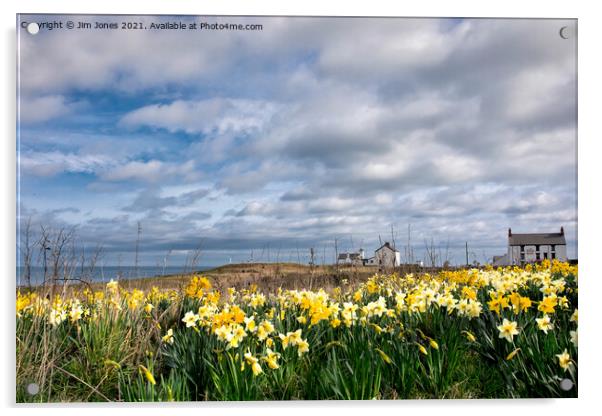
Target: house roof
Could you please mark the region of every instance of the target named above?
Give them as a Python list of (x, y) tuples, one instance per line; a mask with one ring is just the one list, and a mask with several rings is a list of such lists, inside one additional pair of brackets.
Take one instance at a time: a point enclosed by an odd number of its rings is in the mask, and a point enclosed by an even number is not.
[(375, 250), (375, 252), (377, 252), (385, 248), (387, 248), (392, 251), (397, 252), (399, 252), (399, 250), (397, 250), (390, 246), (389, 242), (385, 242), (382, 246)]
[(508, 238), (510, 246), (529, 245), (566, 245), (565, 237), (563, 233), (542, 233), (522, 234), (518, 234), (512, 233)]

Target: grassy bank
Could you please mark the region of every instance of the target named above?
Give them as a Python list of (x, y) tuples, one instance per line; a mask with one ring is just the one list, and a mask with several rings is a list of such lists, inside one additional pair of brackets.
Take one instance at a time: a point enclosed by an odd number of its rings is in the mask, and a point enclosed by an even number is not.
[[(304, 289), (323, 288), (331, 290), (345, 281), (353, 285), (363, 283), (378, 270), (374, 267), (354, 266), (338, 266), (333, 265), (317, 266), (312, 266), (293, 263), (247, 263), (225, 265), (204, 271), (173, 275), (139, 278), (123, 279), (119, 281), (121, 287), (129, 290), (135, 288), (146, 291), (154, 287), (164, 290), (181, 290), (190, 280), (192, 276), (201, 274), (209, 278), (217, 289), (223, 291), (231, 287), (242, 289), (255, 285), (260, 290), (268, 292), (278, 288), (289, 289)], [(98, 290), (103, 289), (104, 283), (97, 282), (83, 283), (75, 281), (65, 286), (65, 295), (88, 288), (92, 290)], [(62, 293), (63, 286), (56, 286), (55, 291)], [(33, 289), (41, 293), (45, 289), (37, 287)], [(23, 292), (28, 291), (27, 286), (19, 288)], [(402, 270), (398, 267), (398, 272)]]

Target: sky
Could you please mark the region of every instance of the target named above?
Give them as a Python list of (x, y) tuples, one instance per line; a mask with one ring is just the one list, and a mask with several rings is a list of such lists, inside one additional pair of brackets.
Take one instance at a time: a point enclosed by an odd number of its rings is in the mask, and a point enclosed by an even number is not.
[(184, 264), (194, 250), (200, 249), (202, 266), (249, 261), (307, 261), (310, 247), (315, 249), (317, 262), (333, 263), (336, 239), (338, 252), (365, 249), (368, 256), (385, 241), (394, 240), (404, 262), (408, 240), (417, 261), (425, 258), (425, 247), (435, 247), (441, 259), (462, 265), (468, 241), (470, 261), (484, 262), (506, 251), (508, 227), (517, 233), (566, 231), (569, 257), (577, 257), (577, 104), (576, 39), (559, 37), (561, 27), (574, 34), (576, 20), (247, 17), (59, 16), (21, 15), (21, 21), (140, 22), (142, 26), (164, 22), (261, 24), (263, 30), (92, 30), (42, 29), (34, 36), (18, 28), (18, 223), (31, 220), (32, 229), (75, 227), (78, 243), (86, 247), (104, 246), (104, 265), (133, 264), (140, 223), (139, 264)]

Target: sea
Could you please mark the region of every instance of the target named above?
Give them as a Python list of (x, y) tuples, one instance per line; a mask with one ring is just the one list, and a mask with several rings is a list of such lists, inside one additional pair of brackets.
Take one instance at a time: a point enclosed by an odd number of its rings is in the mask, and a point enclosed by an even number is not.
[[(198, 266), (193, 269), (188, 266), (169, 266), (165, 267), (159, 266), (140, 266), (136, 267), (130, 266), (98, 266), (92, 271), (91, 278), (92, 282), (108, 282), (111, 280), (118, 280), (167, 276), (182, 274), (187, 274), (193, 272), (201, 272), (213, 268), (209, 267)], [(31, 285), (40, 285), (44, 280), (44, 268), (36, 266), (31, 268)], [(17, 267), (16, 274), (16, 282), (17, 286), (23, 286), (27, 285), (25, 274), (25, 269), (22, 267)], [(73, 272), (71, 277), (78, 278), (85, 276), (88, 280), (90, 275), (90, 270), (84, 270), (83, 275), (81, 270), (77, 270)], [(47, 277), (51, 273), (50, 268), (47, 272)]]

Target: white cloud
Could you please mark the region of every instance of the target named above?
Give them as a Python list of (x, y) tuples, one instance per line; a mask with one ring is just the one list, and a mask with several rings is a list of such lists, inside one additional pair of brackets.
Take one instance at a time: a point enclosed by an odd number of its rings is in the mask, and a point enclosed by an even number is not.
[(100, 179), (107, 181), (126, 181), (131, 180), (147, 182), (157, 182), (175, 176), (183, 176), (188, 180), (194, 180), (197, 176), (194, 167), (194, 162), (191, 160), (181, 164), (173, 164), (164, 162), (157, 160), (150, 160), (148, 161), (131, 161), (119, 166), (117, 166), (101, 174)]
[(77, 102), (73, 103), (68, 103), (63, 95), (45, 95), (47, 96), (29, 97), (21, 97), (20, 110), (20, 122), (27, 123), (37, 123), (46, 121), (65, 116), (70, 114), (78, 108), (82, 108), (82, 103)]
[(190, 133), (197, 133), (221, 135), (228, 133), (248, 133), (262, 128), (275, 113), (276, 107), (273, 103), (256, 100), (214, 98), (200, 101), (187, 101), (177, 100), (167, 104), (159, 104), (142, 107), (127, 114), (121, 119), (121, 123), (126, 126), (147, 126), (166, 129), (172, 132), (183, 131)]
[(103, 155), (82, 155), (74, 153), (64, 153), (56, 151), (50, 152), (26, 152), (20, 155), (18, 162), (23, 173), (27, 173), (39, 176), (53, 176), (60, 173), (85, 173), (92, 174), (113, 165), (115, 161), (108, 157)]

